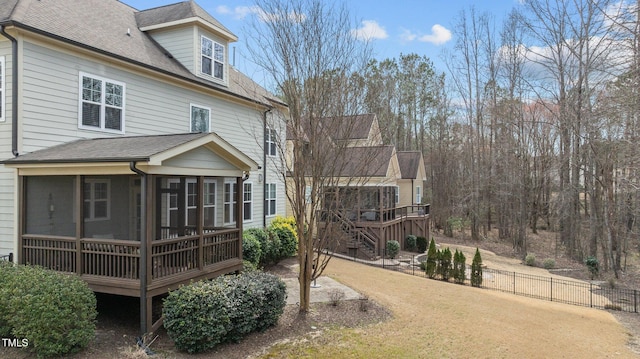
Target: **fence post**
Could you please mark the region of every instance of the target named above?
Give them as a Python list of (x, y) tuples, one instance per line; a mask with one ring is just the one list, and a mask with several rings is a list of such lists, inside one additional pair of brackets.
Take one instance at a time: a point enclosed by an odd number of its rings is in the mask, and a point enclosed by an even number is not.
[(590, 306), (592, 309), (593, 305), (593, 284), (594, 283), (590, 282)]
[(514, 295), (517, 294), (516, 291), (516, 273), (514, 270), (513, 275), (513, 291)]
[(550, 301), (553, 301), (553, 279), (554, 278), (550, 277)]
[(638, 313), (637, 306), (638, 301), (637, 298), (638, 291), (634, 289), (634, 312), (637, 313)]

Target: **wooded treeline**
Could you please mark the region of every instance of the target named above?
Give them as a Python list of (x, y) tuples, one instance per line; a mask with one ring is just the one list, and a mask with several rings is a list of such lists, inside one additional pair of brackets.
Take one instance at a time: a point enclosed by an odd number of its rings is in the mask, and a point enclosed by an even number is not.
[(463, 222), (471, 230), (472, 238), (479, 240), (495, 227), (500, 238), (512, 242), (514, 249), (526, 256), (528, 245), (528, 232), (546, 229), (557, 233), (558, 242), (570, 257), (581, 260), (596, 255), (605, 270), (624, 270), (626, 252), (639, 249), (637, 218), (640, 210), (639, 150), (640, 118), (640, 4), (606, 0), (526, 0), (499, 25), (490, 14), (478, 14), (472, 8), (462, 11), (453, 27), (455, 46), (443, 55), (447, 65), (446, 74), (437, 72), (428, 58), (412, 54), (370, 63), (366, 72), (354, 76), (362, 87), (362, 111), (377, 114), (387, 142), (397, 145), (398, 150), (420, 150), (424, 153), (429, 176), (426, 200), (430, 202), (434, 226), (449, 234)]

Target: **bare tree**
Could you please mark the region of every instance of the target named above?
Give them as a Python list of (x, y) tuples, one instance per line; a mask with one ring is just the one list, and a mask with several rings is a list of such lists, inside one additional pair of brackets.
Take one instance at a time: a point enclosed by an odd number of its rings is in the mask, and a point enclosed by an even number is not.
[(360, 81), (353, 74), (362, 73), (369, 60), (369, 48), (367, 42), (355, 35), (352, 30), (358, 26), (343, 4), (317, 0), (256, 0), (260, 13), (251, 26), (252, 30), (249, 36), (249, 46), (255, 60), (268, 74), (277, 91), (288, 105), (287, 136), (290, 148), (281, 147), (281, 155), (287, 157), (287, 168), (282, 171), (286, 178), (288, 200), (297, 224), (299, 243), (298, 251), (300, 294), (300, 312), (309, 311), (311, 283), (323, 272), (331, 257), (328, 251), (332, 240), (330, 231), (318, 231), (316, 225), (322, 210), (333, 200), (334, 188), (362, 185), (371, 174), (363, 165), (371, 165), (375, 151), (358, 151), (349, 143), (350, 134), (361, 126), (358, 121), (343, 121), (347, 118), (353, 119), (361, 107)]

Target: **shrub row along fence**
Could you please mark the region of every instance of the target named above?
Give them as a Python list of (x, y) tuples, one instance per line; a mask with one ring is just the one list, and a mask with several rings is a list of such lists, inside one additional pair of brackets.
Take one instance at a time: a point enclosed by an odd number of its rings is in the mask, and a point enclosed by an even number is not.
[[(481, 288), (544, 300), (599, 309), (615, 310), (634, 313), (638, 313), (640, 305), (640, 291), (633, 289), (613, 288), (607, 283), (597, 284), (599, 283), (577, 281), (519, 273), (510, 271), (483, 268), (483, 277)], [(398, 271), (408, 274), (427, 278), (425, 271), (420, 268), (420, 262), (414, 259), (410, 260), (399, 260), (382, 259), (372, 262), (349, 257), (351, 259), (370, 265), (381, 266), (385, 269)], [(468, 264), (465, 285), (469, 285), (470, 267)]]

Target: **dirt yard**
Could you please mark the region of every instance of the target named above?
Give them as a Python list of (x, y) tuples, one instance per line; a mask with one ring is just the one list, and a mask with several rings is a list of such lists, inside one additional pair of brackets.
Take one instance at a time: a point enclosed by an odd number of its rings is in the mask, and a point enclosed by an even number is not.
[[(176, 352), (164, 330), (157, 333), (158, 337), (150, 346), (158, 358), (282, 358), (297, 357), (320, 358), (352, 357), (357, 358), (484, 358), (545, 357), (636, 358), (640, 356), (639, 336), (640, 314), (623, 314), (550, 302), (417, 277), (333, 258), (325, 274), (357, 291), (369, 300), (342, 302), (335, 306), (325, 303), (314, 304), (312, 312), (305, 316), (299, 316), (295, 305), (288, 306), (278, 325), (266, 332), (253, 334), (238, 344), (229, 344), (207, 353), (192, 355)], [(104, 358), (141, 358), (146, 357), (134, 346), (137, 329), (137, 299), (118, 300), (103, 298), (96, 339), (86, 350), (71, 357), (75, 359)], [(541, 268), (525, 266), (517, 256), (509, 255), (509, 249), (492, 243), (483, 245), (503, 255), (482, 250), (483, 262), (491, 268), (545, 275), (550, 273)], [(581, 265), (556, 257), (558, 273), (571, 273), (573, 277), (587, 276)], [(467, 241), (438, 238), (440, 246), (463, 249), (470, 263), (475, 246)], [(0, 358), (31, 358), (27, 352), (11, 350), (0, 353)], [(286, 277), (297, 276), (286, 264), (271, 269), (273, 273)], [(540, 261), (550, 254), (539, 252), (535, 254)]]

